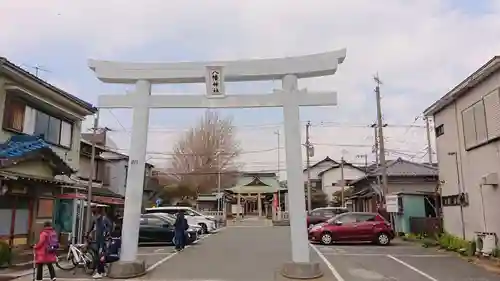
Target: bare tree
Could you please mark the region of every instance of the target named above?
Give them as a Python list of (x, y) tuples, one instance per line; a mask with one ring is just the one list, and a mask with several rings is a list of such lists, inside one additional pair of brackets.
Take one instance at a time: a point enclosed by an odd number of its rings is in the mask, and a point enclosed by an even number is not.
[[(237, 172), (238, 168), (234, 160), (240, 155), (240, 147), (235, 138), (235, 127), (233, 126), (231, 118), (222, 118), (217, 111), (206, 111), (204, 115), (196, 126), (192, 128), (181, 137), (175, 145), (173, 149), (173, 157), (167, 171), (168, 177), (183, 191), (176, 192), (184, 197), (190, 194), (199, 194), (209, 192), (217, 188), (218, 172), (221, 172), (221, 187), (227, 186), (229, 180), (234, 178), (228, 173)], [(191, 190), (184, 190), (187, 188)]]

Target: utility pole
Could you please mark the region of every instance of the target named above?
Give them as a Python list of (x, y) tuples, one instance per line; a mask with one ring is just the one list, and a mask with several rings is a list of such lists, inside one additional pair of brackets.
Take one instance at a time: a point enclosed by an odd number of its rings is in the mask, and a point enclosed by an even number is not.
[(344, 207), (345, 205), (344, 200), (345, 186), (344, 169), (344, 158), (342, 155), (340, 164), (341, 176), (341, 207)]
[(382, 84), (377, 74), (374, 79), (377, 84), (375, 90), (376, 96), (377, 116), (378, 138), (379, 149), (380, 149), (379, 157), (382, 175), (383, 193), (383, 201), (385, 204), (385, 195), (387, 195), (388, 191), (387, 165), (385, 157), (385, 144), (383, 132), (383, 119), (381, 105), (380, 85)]
[(312, 152), (310, 140), (309, 131), (311, 126), (311, 122), (309, 120), (306, 125), (306, 141), (305, 145), (306, 149), (306, 155), (307, 175), (307, 210), (310, 212), (312, 209), (311, 186), (311, 180), (310, 163), (310, 159)]
[[(221, 169), (220, 154), (218, 150), (217, 155), (217, 171), (218, 169), (217, 176), (217, 187), (218, 191), (217, 196), (218, 200), (217, 201), (217, 212), (219, 216), (221, 212), (221, 206), (223, 198), (223, 196), (221, 196)], [(220, 216), (223, 217), (224, 217), (224, 215)]]
[(92, 130), (92, 144), (91, 153), (90, 168), (88, 182), (87, 213), (87, 217), (86, 224), (87, 232), (91, 230), (92, 224), (92, 208), (91, 210), (92, 197), (93, 181), (95, 174), (96, 165), (95, 161), (96, 145), (96, 140), (98, 128), (99, 109), (94, 116), (94, 122)]
[(373, 150), (375, 153), (375, 161), (377, 169), (380, 163), (379, 160), (379, 151), (378, 138), (378, 134), (377, 129), (378, 131), (377, 124), (375, 123), (370, 126), (374, 129), (374, 146)]
[[(277, 169), (278, 181), (279, 183), (280, 175), (280, 133), (279, 129), (274, 132), (277, 136)], [(279, 188), (277, 193), (278, 213), (280, 219), (281, 217), (281, 205), (280, 190)], [(281, 188), (281, 187), (282, 186), (278, 187)]]
[(358, 155), (355, 157), (360, 158), (364, 159), (364, 166), (365, 168), (364, 169), (366, 174), (368, 171), (368, 155), (366, 154), (362, 154)]
[(430, 123), (430, 121), (428, 116), (425, 116), (426, 125), (427, 143), (427, 152), (430, 166), (431, 165), (433, 164), (432, 150), (431, 143)]

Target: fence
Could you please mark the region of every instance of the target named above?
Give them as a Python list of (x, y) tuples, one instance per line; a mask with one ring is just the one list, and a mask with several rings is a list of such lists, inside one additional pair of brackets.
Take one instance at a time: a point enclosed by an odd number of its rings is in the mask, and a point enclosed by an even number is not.
[(430, 217), (410, 217), (409, 221), (410, 223), (410, 233), (419, 234), (425, 234), (433, 237), (443, 232), (442, 218)]

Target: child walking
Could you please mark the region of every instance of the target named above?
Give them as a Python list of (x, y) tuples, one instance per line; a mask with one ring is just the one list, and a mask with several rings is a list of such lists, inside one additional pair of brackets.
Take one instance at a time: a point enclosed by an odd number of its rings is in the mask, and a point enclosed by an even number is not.
[(38, 243), (34, 247), (35, 256), (36, 272), (36, 280), (41, 281), (43, 278), (43, 267), (45, 264), (48, 268), (50, 277), (52, 281), (56, 281), (56, 277), (54, 268), (53, 263), (57, 262), (57, 250), (59, 247), (59, 245), (56, 231), (52, 227), (51, 222), (45, 222), (43, 230), (41, 231)]

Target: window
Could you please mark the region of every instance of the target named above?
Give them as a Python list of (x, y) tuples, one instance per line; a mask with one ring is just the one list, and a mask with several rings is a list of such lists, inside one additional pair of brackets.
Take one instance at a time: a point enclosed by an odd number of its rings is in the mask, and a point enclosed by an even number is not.
[(374, 221), (376, 220), (376, 216), (372, 214), (360, 214), (356, 215), (356, 222), (369, 222)]
[(3, 124), (4, 128), (10, 129), (19, 132), (23, 132), (24, 119), (25, 109), (25, 104), (20, 100), (9, 98), (7, 98), (5, 104), (4, 116), (4, 120)]
[(500, 137), (500, 92), (498, 88), (496, 90), (488, 94), (483, 98), (484, 102), (485, 110), (486, 120), (488, 131), (488, 139), (492, 139)]
[(435, 128), (435, 133), (436, 137), (438, 137), (444, 134), (444, 125), (440, 125)]
[(166, 222), (158, 218), (148, 218), (147, 221), (147, 225), (150, 226), (162, 226), (168, 223), (166, 223)]
[(496, 90), (486, 95), (479, 101), (474, 104), (470, 107), (462, 111), (462, 121), (465, 146), (466, 150), (476, 147), (494, 139), (500, 137), (500, 93), (498, 88)]
[(52, 217), (54, 204), (54, 200), (52, 199), (39, 199), (38, 205), (38, 209), (37, 218), (48, 218)]
[(356, 216), (352, 215), (342, 215), (344, 216), (340, 216), (336, 219), (339, 221), (343, 223), (344, 224), (353, 223), (357, 221)]
[(486, 123), (486, 119), (484, 102), (480, 101), (473, 106), (474, 114), (475, 125), (476, 135), (476, 140), (477, 144), (485, 143), (488, 139)]
[(321, 211), (318, 210), (316, 211), (311, 212), (311, 216), (313, 216), (318, 217), (323, 215)]
[(324, 210), (323, 212), (323, 216), (329, 218), (330, 218), (336, 215), (333, 210)]
[(5, 105), (3, 124), (3, 128), (6, 129), (17, 132), (32, 135), (43, 135), (45, 140), (51, 144), (60, 145), (67, 148), (71, 148), (72, 132), (72, 123), (64, 121), (59, 118), (50, 115), (26, 105), (24, 101), (12, 97), (7, 94)]

